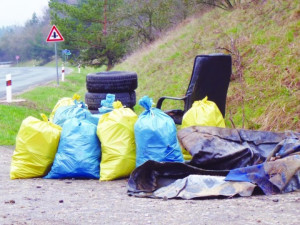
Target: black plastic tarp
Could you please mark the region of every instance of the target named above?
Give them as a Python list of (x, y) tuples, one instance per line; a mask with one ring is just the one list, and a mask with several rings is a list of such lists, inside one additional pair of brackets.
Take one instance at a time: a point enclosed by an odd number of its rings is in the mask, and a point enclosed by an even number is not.
[[(189, 199), (191, 198), (217, 196), (229, 196), (236, 195), (247, 196), (251, 195), (256, 185), (267, 194), (281, 193), (296, 190), (300, 188), (300, 155), (300, 134), (295, 132), (281, 132), (283, 133), (235, 129), (196, 126), (179, 130), (178, 137), (181, 144), (193, 157), (190, 162), (182, 163), (160, 163), (153, 161), (148, 161), (133, 171), (128, 182), (128, 194), (137, 196), (177, 198), (176, 197)], [(246, 168), (250, 168), (251, 165), (264, 170), (249, 170), (249, 176), (242, 175), (248, 179), (240, 179), (239, 175), (240, 171), (231, 172), (237, 169), (243, 168), (242, 173), (248, 174)], [(269, 183), (268, 189), (263, 189), (265, 181)], [(224, 179), (229, 172), (235, 176)], [(278, 165), (287, 170), (275, 170)], [(252, 179), (256, 175), (261, 179)], [(281, 160), (286, 157), (294, 157), (286, 159)], [(289, 168), (291, 161), (293, 165)]]
[(181, 144), (193, 157), (189, 164), (203, 169), (222, 170), (228, 170), (258, 164), (264, 162), (269, 155), (280, 142), (288, 138), (300, 138), (300, 134), (293, 132), (285, 132), (279, 133), (275, 132), (259, 131), (211, 127), (195, 126), (183, 129), (178, 132), (178, 137)]

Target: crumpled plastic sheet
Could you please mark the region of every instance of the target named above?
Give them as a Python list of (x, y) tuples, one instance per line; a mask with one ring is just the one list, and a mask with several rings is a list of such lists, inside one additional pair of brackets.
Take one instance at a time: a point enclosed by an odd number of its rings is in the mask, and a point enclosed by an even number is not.
[(151, 160), (149, 160), (136, 169), (131, 175), (128, 184), (128, 194), (140, 197), (165, 198), (179, 198), (188, 199), (204, 197), (219, 196), (227, 196), (229, 197), (237, 195), (242, 196), (251, 196), (256, 185), (252, 184), (249, 182), (233, 182), (225, 181), (225, 176), (229, 171), (212, 171), (200, 169), (186, 164), (174, 162), (166, 162), (162, 163)]
[(253, 192), (256, 185), (249, 182), (231, 182), (225, 181), (224, 177), (215, 176), (199, 175), (189, 175), (188, 177), (181, 179), (176, 180), (175, 182), (165, 187), (160, 188), (153, 193), (153, 196), (160, 198), (176, 198), (189, 199), (205, 197), (210, 196), (210, 197), (215, 196), (225, 196), (229, 197), (237, 195), (242, 196), (251, 196)]
[(182, 163), (176, 162), (158, 162), (153, 160), (149, 160), (143, 164), (135, 169), (131, 174), (128, 183), (128, 191), (131, 193), (136, 193), (140, 192), (149, 193), (154, 191), (161, 187), (166, 186), (178, 179), (181, 179), (193, 174), (196, 175), (226, 176), (229, 171), (215, 171), (205, 170)]
[(241, 196), (248, 196), (252, 195), (255, 187), (257, 186), (266, 194), (284, 193), (300, 189), (300, 151), (299, 146), (300, 133), (292, 132), (284, 132), (280, 133), (259, 131), (241, 130), (211, 127), (203, 127), (198, 126), (186, 128), (178, 132), (179, 139), (184, 146), (193, 156), (192, 161), (185, 163), (160, 163), (153, 161), (148, 161), (133, 171), (128, 182), (128, 194), (140, 197), (167, 198), (180, 198), (189, 199), (203, 197), (228, 196), (240, 195)]
[(300, 189), (300, 141), (296, 138), (287, 138), (279, 143), (269, 155), (266, 162), (258, 165), (249, 166), (244, 168), (238, 168), (230, 171), (226, 178), (227, 181), (245, 181), (254, 183), (258, 185), (263, 191), (266, 195), (289, 192)]
[(239, 129), (220, 128), (216, 127), (192, 126), (178, 131), (178, 137), (181, 144), (193, 157), (189, 164), (203, 169), (218, 170), (227, 170), (260, 164), (264, 162), (270, 154), (281, 141), (290, 138), (300, 139), (300, 133), (290, 132), (278, 132), (258, 131)]
[(267, 195), (289, 192), (294, 191), (300, 188), (300, 155), (295, 155), (293, 156), (289, 156), (285, 158), (270, 162), (266, 162), (262, 164), (241, 168), (235, 169), (229, 172), (226, 178), (226, 181), (245, 181), (257, 184), (263, 191)]

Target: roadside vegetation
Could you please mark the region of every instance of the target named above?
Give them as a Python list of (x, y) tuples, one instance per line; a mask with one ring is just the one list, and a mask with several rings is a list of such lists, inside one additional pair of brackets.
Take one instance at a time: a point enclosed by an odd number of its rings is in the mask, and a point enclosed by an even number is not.
[[(232, 126), (230, 118), (237, 127), (242, 128), (278, 131), (291, 130), (300, 130), (300, 44), (299, 40), (300, 28), (300, 7), (297, 1), (287, 0), (289, 1), (267, 1), (263, 4), (245, 4), (232, 11), (226, 11), (219, 9), (212, 10), (198, 17), (190, 18), (156, 42), (141, 49), (129, 57), (122, 63), (116, 66), (116, 70), (135, 70), (139, 76), (138, 96), (150, 95), (156, 102), (160, 96), (184, 96), (192, 71), (194, 56), (200, 54), (209, 54), (215, 52), (220, 52), (233, 55), (233, 72), (227, 99), (226, 120), (228, 128)], [(173, 100), (165, 108), (172, 108), (176, 106)]]
[[(146, 94), (156, 102), (160, 96), (170, 96), (179, 97), (184, 95), (192, 72), (194, 57), (199, 54), (207, 54), (218, 52), (233, 55), (233, 72), (227, 98), (226, 121), (227, 127), (263, 130), (276, 131), (282, 131), (291, 130), (300, 132), (300, 46), (299, 42), (300, 28), (300, 7), (298, 1), (289, 0), (283, 1), (259, 1), (236, 6), (234, 10), (224, 10), (218, 7), (187, 18), (183, 22), (160, 37), (129, 55), (121, 63), (114, 66), (111, 70), (124, 70), (137, 72), (138, 78), (137, 100)], [(104, 70), (86, 67), (78, 75), (76, 67), (58, 87), (54, 82), (48, 85), (37, 88), (16, 97), (26, 99), (26, 102), (7, 105), (0, 105), (0, 145), (13, 145), (22, 120), (29, 116), (39, 117), (39, 112), (49, 115), (57, 101), (63, 97), (72, 97), (75, 92), (81, 95), (83, 101), (86, 90), (85, 85), (85, 77), (87, 73)], [(167, 101), (163, 109), (167, 109), (183, 106), (171, 101)], [(134, 109), (139, 115), (143, 110), (138, 104)]]
[(55, 81), (44, 86), (40, 86), (30, 91), (24, 93), (18, 96), (14, 96), (13, 100), (14, 98), (23, 99), (27, 101), (17, 103), (5, 104), (0, 104), (0, 116), (1, 120), (0, 125), (0, 145), (13, 145), (15, 142), (15, 138), (21, 124), (24, 119), (29, 116), (33, 116), (37, 118), (41, 119), (40, 114), (43, 113), (49, 116), (53, 108), (59, 99), (63, 97), (72, 97), (76, 93), (80, 95), (83, 102), (86, 90), (85, 83), (86, 74), (97, 71), (93, 68), (82, 68), (80, 74), (78, 73), (77, 68), (72, 68), (73, 72), (65, 77), (65, 82), (60, 82), (58, 87)]

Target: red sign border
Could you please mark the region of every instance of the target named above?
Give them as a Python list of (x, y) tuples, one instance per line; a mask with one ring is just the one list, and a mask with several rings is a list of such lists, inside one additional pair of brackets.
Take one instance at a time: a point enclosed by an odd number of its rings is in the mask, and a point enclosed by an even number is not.
[[(55, 25), (53, 25), (52, 28), (49, 33), (46, 41), (49, 42), (57, 42), (64, 41), (64, 38), (63, 37)], [(58, 35), (61, 39), (58, 39), (50, 40), (51, 35), (54, 30), (56, 31)]]

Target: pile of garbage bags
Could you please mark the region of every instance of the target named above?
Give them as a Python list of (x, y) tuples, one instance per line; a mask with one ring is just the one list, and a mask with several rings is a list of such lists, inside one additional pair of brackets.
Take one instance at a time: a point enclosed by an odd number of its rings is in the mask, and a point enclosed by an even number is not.
[(80, 102), (80, 96), (75, 94), (72, 98), (64, 98), (58, 101), (48, 119), (43, 113), (42, 120), (32, 117), (26, 118), (22, 123), (16, 139), (16, 147), (12, 159), (10, 174), (11, 179), (42, 177), (48, 179), (74, 178), (79, 179), (98, 179), (105, 181), (128, 177), (135, 168), (149, 159), (161, 162), (184, 162), (177, 135), (176, 125), (170, 117), (160, 110), (152, 107), (153, 103), (149, 97), (145, 96), (139, 102), (146, 110), (138, 117), (132, 109), (123, 107), (122, 103), (115, 100), (115, 95), (107, 94), (106, 99), (100, 102), (99, 114), (91, 114), (87, 108), (84, 102)]
[(139, 197), (168, 198), (178, 198), (189, 199), (220, 196), (249, 196), (254, 193), (273, 194), (290, 192), (300, 189), (300, 133), (294, 132), (272, 132), (225, 128), (224, 118), (215, 103), (205, 99), (195, 102), (190, 110), (184, 115), (181, 128), (178, 132), (173, 119), (162, 111), (154, 107), (152, 99), (146, 96), (140, 99), (139, 103), (145, 110), (138, 116), (132, 109), (123, 107), (122, 103), (115, 100), (115, 95), (107, 94), (106, 99), (101, 101), (98, 114), (91, 114), (84, 103), (80, 101), (80, 96), (75, 94), (72, 98), (63, 98), (57, 102), (48, 120), (46, 115), (42, 114), (42, 120), (32, 117), (26, 118), (22, 123), (16, 139), (16, 147), (12, 158), (10, 174), (11, 179), (42, 177), (46, 179), (60, 179), (64, 178), (87, 179), (98, 179), (102, 181), (108, 181), (128, 177), (128, 194)]

